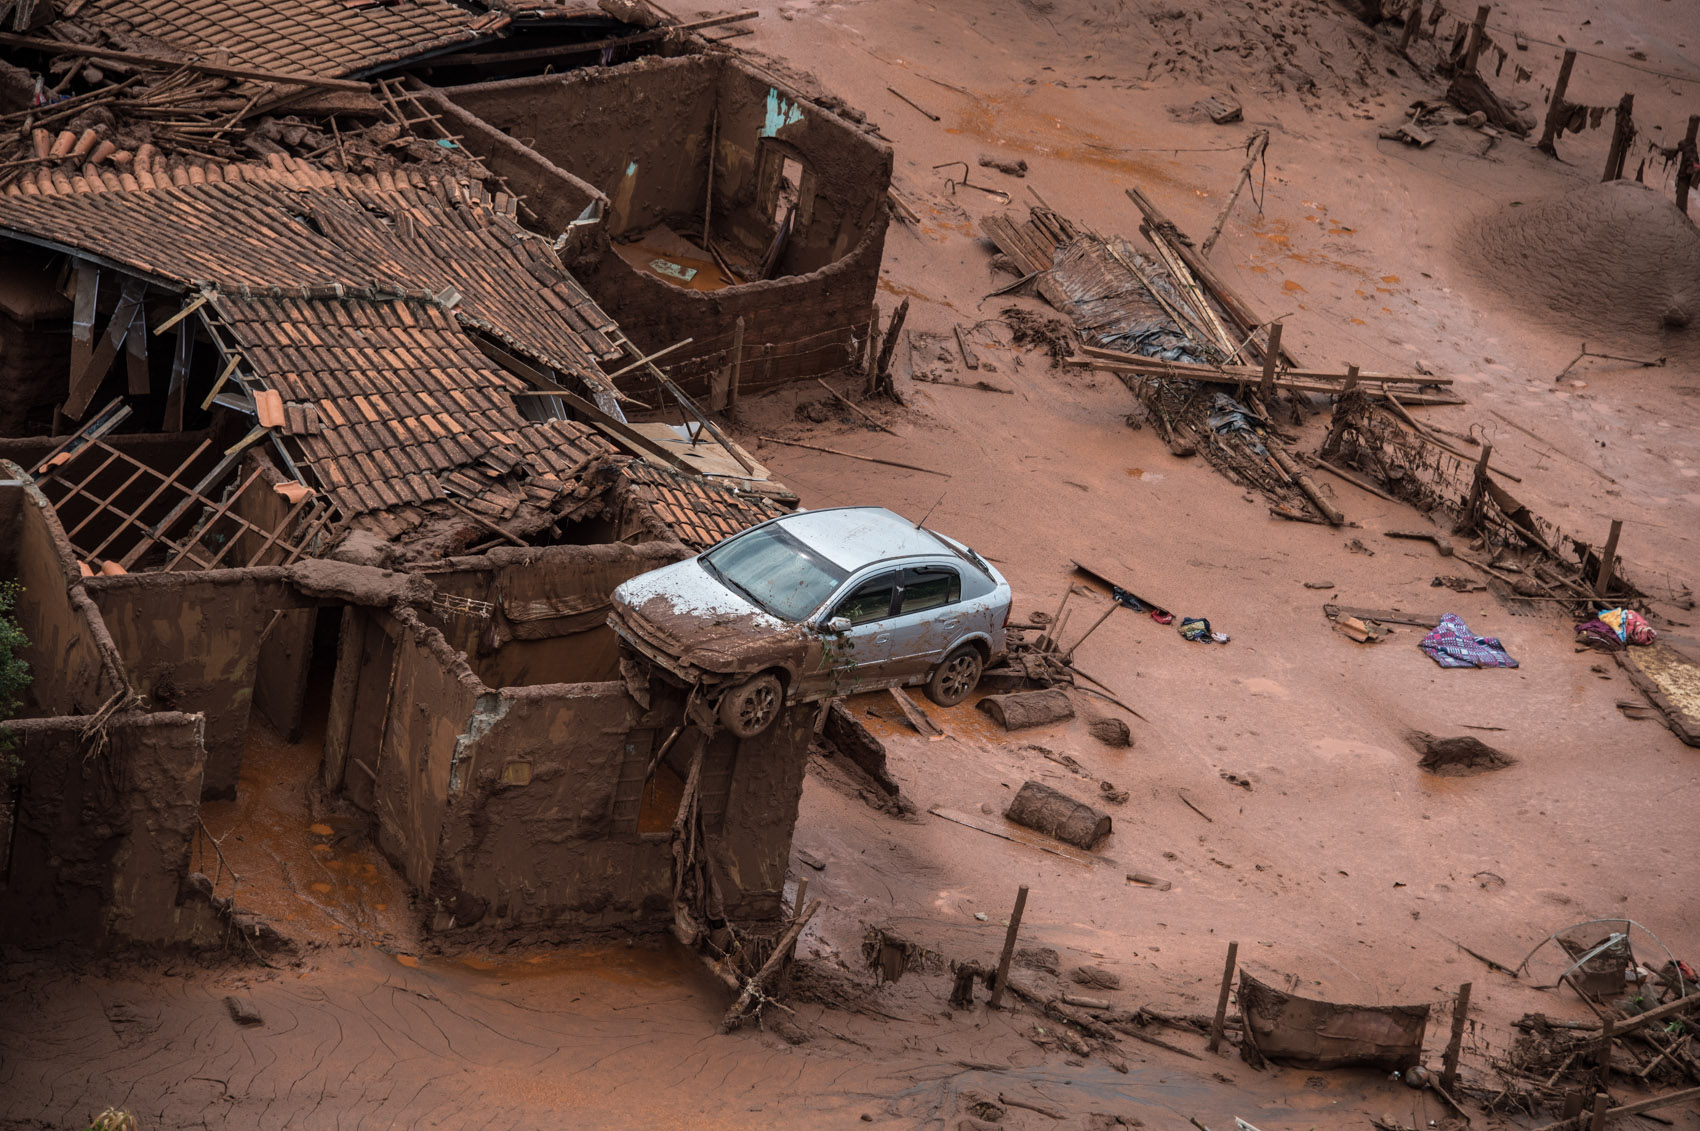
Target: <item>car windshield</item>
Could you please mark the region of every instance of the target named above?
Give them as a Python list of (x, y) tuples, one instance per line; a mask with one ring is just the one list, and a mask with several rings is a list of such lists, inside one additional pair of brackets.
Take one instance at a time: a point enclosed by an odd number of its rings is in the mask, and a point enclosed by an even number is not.
[(770, 525), (745, 534), (705, 554), (700, 560), (710, 573), (776, 617), (793, 622), (802, 620), (828, 600), (848, 574), (822, 557), (778, 526)]

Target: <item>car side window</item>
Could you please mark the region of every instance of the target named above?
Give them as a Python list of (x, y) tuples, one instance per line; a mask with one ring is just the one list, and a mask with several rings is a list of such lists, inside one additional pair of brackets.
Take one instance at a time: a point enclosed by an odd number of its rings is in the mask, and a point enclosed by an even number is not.
[(888, 571), (862, 583), (838, 603), (832, 615), (849, 619), (854, 626), (886, 618), (890, 615), (899, 574)]
[(956, 570), (945, 566), (928, 566), (904, 570), (901, 580), (899, 615), (912, 614), (946, 606), (961, 599), (961, 580)]

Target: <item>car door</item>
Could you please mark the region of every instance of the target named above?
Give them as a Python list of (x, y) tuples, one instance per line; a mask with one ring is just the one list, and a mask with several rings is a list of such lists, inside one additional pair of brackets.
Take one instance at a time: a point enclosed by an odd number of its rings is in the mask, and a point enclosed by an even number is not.
[(943, 563), (921, 563), (904, 569), (899, 577), (896, 605), (888, 633), (891, 657), (886, 666), (886, 679), (909, 682), (925, 675), (942, 659), (949, 648), (962, 634), (961, 576), (956, 566)]
[[(901, 571), (886, 569), (847, 582), (821, 619), (821, 661), (798, 698), (844, 695), (881, 686), (890, 658), (890, 627)], [(840, 633), (827, 632), (823, 625), (836, 617), (850, 621), (850, 628)]]

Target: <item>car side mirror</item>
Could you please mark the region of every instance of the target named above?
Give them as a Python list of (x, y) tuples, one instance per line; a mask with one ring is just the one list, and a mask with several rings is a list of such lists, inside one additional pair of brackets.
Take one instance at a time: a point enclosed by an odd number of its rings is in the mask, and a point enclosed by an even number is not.
[(849, 618), (839, 616), (830, 618), (825, 624), (826, 631), (833, 634), (842, 634), (849, 631), (853, 626)]

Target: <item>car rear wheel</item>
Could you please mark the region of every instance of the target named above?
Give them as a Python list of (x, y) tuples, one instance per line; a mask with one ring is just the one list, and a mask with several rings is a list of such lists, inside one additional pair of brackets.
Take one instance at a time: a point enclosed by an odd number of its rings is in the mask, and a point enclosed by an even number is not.
[(926, 696), (937, 705), (948, 707), (958, 705), (976, 688), (984, 666), (979, 650), (971, 644), (956, 648), (933, 672), (924, 689)]
[(763, 673), (725, 693), (719, 703), (719, 717), (728, 730), (740, 738), (752, 738), (766, 730), (777, 717), (783, 704), (783, 688), (778, 678), (770, 673)]

